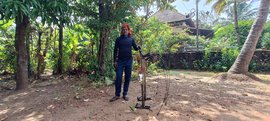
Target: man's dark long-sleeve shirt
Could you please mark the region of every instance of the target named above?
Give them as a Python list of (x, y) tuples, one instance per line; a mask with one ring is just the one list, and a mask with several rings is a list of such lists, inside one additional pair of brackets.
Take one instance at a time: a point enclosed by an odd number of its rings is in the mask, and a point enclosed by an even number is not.
[(127, 36), (123, 36), (123, 35), (119, 37), (116, 40), (114, 50), (114, 62), (116, 62), (118, 60), (127, 60), (132, 58), (132, 46), (136, 51), (139, 50), (135, 42), (134, 38), (129, 37)]

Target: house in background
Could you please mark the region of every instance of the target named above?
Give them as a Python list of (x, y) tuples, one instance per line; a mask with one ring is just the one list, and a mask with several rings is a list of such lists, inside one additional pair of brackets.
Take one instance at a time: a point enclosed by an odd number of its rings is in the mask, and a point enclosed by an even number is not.
[[(174, 32), (174, 33), (178, 33), (185, 30), (189, 30), (187, 32), (193, 35), (196, 35), (196, 26), (195, 21), (194, 23), (192, 19), (195, 15), (195, 13), (194, 12), (187, 15), (184, 15), (178, 12), (176, 11), (178, 10), (160, 10), (153, 14), (151, 17), (154, 17), (160, 21), (160, 22), (165, 23), (172, 27)], [(213, 37), (214, 33), (215, 32), (211, 29), (205, 29), (199, 28), (199, 35), (202, 36), (206, 36), (204, 37), (209, 38)]]

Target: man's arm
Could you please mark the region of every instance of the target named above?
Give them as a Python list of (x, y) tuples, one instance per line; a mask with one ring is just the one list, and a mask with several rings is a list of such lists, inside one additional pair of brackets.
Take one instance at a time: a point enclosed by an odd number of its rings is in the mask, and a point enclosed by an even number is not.
[(132, 38), (132, 45), (135, 50), (138, 51), (139, 49), (135, 42), (135, 40), (136, 39)]

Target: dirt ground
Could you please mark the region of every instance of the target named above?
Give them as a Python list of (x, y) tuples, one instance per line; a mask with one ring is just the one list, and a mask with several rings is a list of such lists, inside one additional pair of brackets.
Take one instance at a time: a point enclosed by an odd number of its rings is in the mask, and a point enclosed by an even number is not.
[[(55, 76), (43, 77), (41, 81), (35, 82), (29, 90), (16, 92), (11, 90), (0, 89), (0, 121), (270, 121), (270, 74), (258, 74), (257, 76), (264, 80), (260, 82), (256, 81), (235, 81), (231, 80), (221, 81), (215, 80), (211, 78), (215, 73), (204, 72), (184, 71), (170, 71), (170, 77), (163, 74), (156, 76), (152, 76), (148, 78), (147, 87), (147, 95), (153, 99), (145, 103), (151, 107), (151, 110), (147, 110), (135, 109), (134, 107), (137, 102), (137, 96), (141, 95), (140, 88), (140, 82), (133, 80), (130, 85), (129, 94), (130, 99), (128, 102), (121, 99), (114, 102), (109, 102), (109, 100), (114, 94), (114, 86), (89, 86), (86, 77), (53, 77)], [(167, 105), (162, 104), (166, 90), (166, 84), (169, 84), (169, 95), (167, 101)], [(160, 111), (159, 115), (156, 114)]]

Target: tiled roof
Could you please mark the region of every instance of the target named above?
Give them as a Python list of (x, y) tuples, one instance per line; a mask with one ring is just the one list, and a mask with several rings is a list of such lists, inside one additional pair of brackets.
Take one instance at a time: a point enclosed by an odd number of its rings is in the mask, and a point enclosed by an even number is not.
[(151, 16), (151, 17), (155, 17), (156, 18), (160, 21), (165, 23), (168, 22), (178, 21), (184, 19), (185, 19), (185, 15), (181, 14), (178, 12), (176, 11), (178, 10), (161, 10), (159, 11), (158, 11)]

